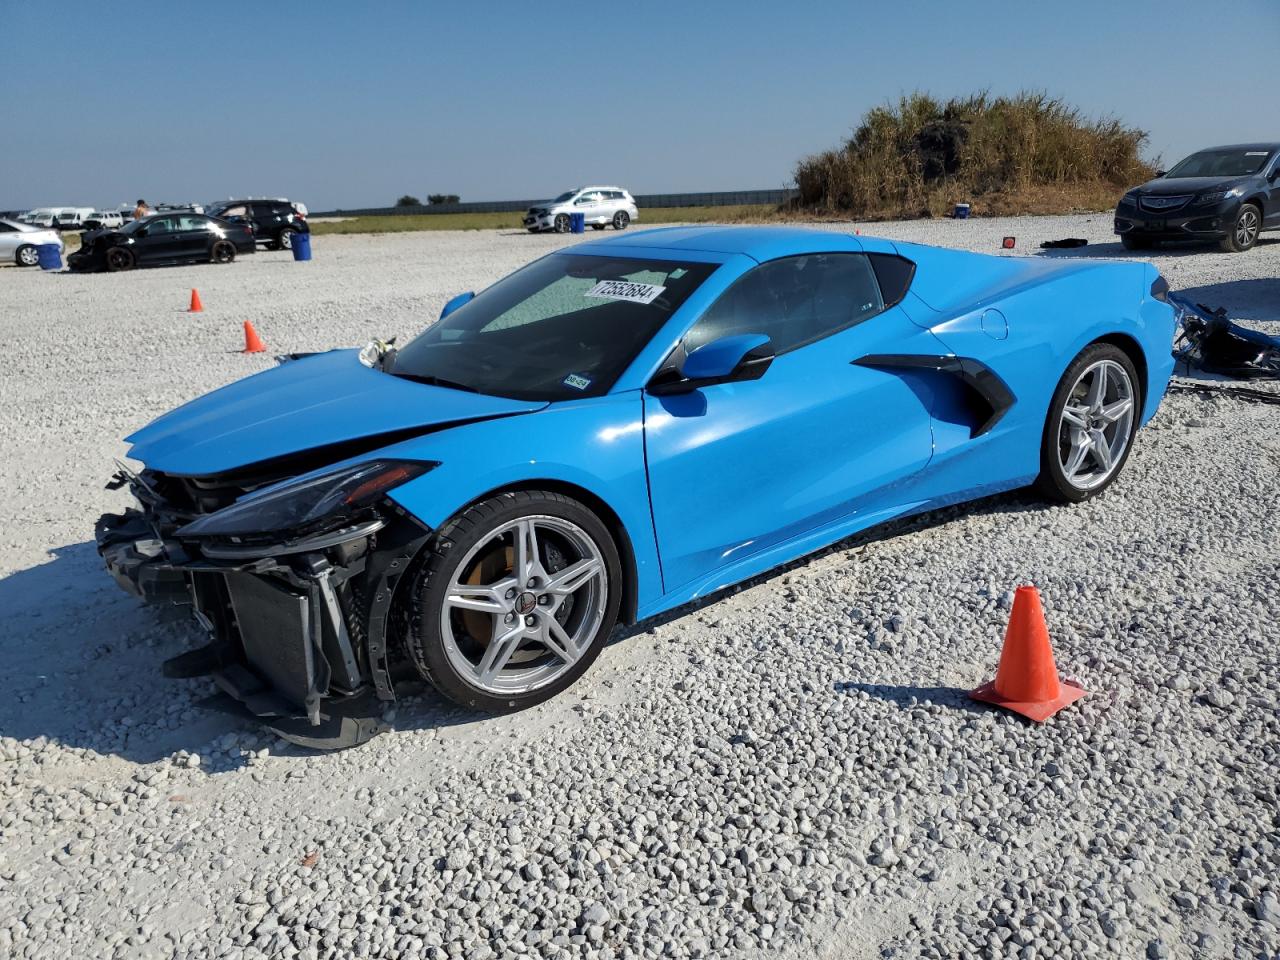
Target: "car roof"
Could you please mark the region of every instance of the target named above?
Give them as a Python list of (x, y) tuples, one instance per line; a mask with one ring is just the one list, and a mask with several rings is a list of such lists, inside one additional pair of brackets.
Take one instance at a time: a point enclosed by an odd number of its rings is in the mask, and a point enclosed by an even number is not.
[(655, 229), (635, 232), (565, 248), (563, 252), (616, 252), (619, 256), (648, 249), (678, 252), (683, 250), (730, 255), (740, 254), (762, 261), (788, 255), (815, 252), (819, 250), (860, 252), (863, 248), (858, 240), (848, 234), (792, 227), (772, 226), (727, 227), (723, 226), (687, 226)]
[(1280, 142), (1258, 142), (1252, 143), (1229, 144), (1203, 148), (1192, 152), (1193, 153), (1188, 155), (1210, 151), (1227, 150), (1246, 150), (1261, 151), (1265, 150), (1269, 152), (1280, 150)]

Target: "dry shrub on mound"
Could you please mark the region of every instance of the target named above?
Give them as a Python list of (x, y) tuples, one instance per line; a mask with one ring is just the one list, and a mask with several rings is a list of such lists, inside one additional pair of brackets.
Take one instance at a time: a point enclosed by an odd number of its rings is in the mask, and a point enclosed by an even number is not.
[(976, 213), (1047, 213), (1108, 206), (1128, 187), (1154, 176), (1154, 168), (1139, 155), (1147, 135), (1112, 118), (1088, 120), (1079, 110), (1043, 93), (1025, 92), (1012, 97), (993, 97), (986, 93), (941, 102), (922, 92), (902, 98), (898, 104), (872, 108), (842, 147), (805, 158), (797, 166), (798, 207), (812, 211), (845, 214), (865, 219), (942, 215), (957, 201), (972, 202)]

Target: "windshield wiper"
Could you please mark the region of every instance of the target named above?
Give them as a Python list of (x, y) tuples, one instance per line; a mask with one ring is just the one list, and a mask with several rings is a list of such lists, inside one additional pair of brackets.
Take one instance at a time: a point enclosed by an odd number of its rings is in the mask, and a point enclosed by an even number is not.
[(419, 375), (401, 372), (393, 372), (391, 375), (418, 383), (466, 392), (479, 393), (480, 391), (473, 387), (457, 382), (431, 375)]

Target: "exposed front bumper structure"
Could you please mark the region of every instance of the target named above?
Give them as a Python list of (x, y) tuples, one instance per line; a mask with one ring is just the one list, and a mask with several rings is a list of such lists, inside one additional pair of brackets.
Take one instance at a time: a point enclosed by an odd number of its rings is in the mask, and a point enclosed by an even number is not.
[(179, 677), (211, 675), (220, 688), (286, 738), (307, 746), (332, 748), (360, 744), (381, 730), (381, 702), (395, 699), (388, 650), (389, 623), (397, 585), (431, 532), (389, 503), (378, 515), (306, 538), (248, 544), (179, 541), (156, 506), (143, 501), (142, 508), (101, 516), (95, 530), (98, 548), (110, 573), (124, 589), (148, 602), (190, 604), (194, 618), (209, 632), (210, 644), (169, 660), (164, 667), (165, 675)]

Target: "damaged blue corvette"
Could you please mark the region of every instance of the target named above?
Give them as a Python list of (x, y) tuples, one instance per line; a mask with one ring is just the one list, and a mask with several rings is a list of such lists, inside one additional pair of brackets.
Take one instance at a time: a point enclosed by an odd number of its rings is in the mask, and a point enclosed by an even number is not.
[(212, 675), (223, 690), (298, 743), (349, 746), (377, 732), (377, 702), (393, 700), (397, 678), (418, 675), (461, 704), (489, 711), (517, 710), (557, 694), (589, 669), (616, 624), (651, 617), (893, 518), (1032, 484), (1051, 501), (1082, 502), (1112, 484), (1168, 385), (1175, 316), (1164, 281), (1149, 263), (995, 257), (797, 228), (667, 228), (572, 246), (537, 260), (478, 294), (458, 296), (415, 340), (303, 356), (194, 400), (128, 437), (140, 469), (116, 473), (138, 503), (97, 523), (98, 547), (117, 582), (147, 600), (188, 604), (210, 641), (166, 663), (169, 676)]

